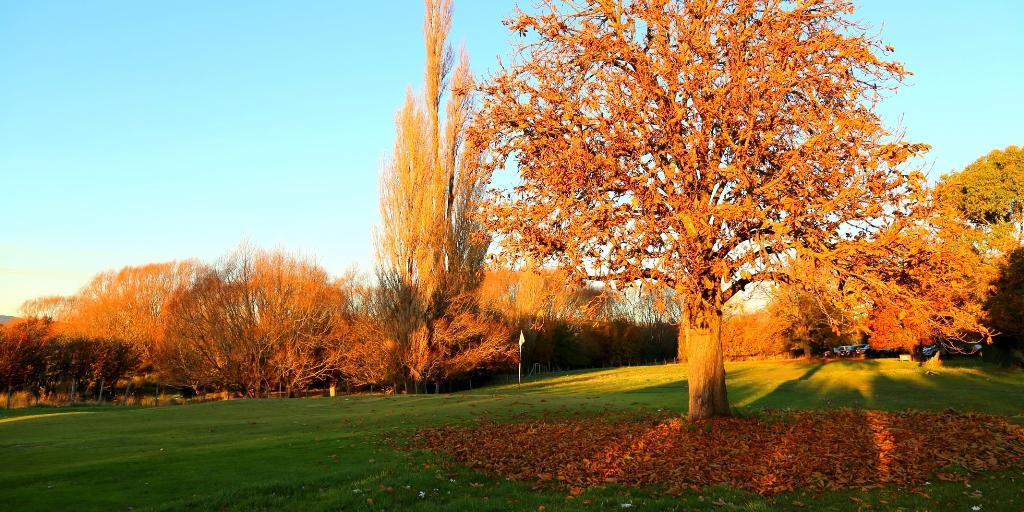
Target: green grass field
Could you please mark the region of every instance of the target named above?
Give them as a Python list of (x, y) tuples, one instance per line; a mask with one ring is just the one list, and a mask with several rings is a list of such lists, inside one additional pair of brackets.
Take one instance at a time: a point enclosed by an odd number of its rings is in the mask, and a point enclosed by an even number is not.
[[(852, 510), (872, 508), (890, 510), (1024, 510), (1024, 472), (1018, 469), (976, 476), (969, 484), (935, 481), (921, 495), (892, 487), (844, 492), (800, 492), (764, 497), (722, 488), (672, 498), (615, 486), (592, 489), (571, 500), (564, 490), (489, 478), (468, 470), (446, 467), (436, 455), (395, 450), (385, 439), (406, 439), (417, 427), (468, 422), (478, 418), (519, 421), (540, 415), (576, 415), (663, 410), (684, 412), (686, 401), (685, 368), (678, 365), (573, 372), (510, 386), (499, 386), (446, 395), (382, 396), (231, 401), (156, 408), (34, 408), (0, 412), (0, 510), (436, 510), (600, 510), (629, 508), (633, 510)], [(728, 364), (730, 397), (737, 410), (855, 407), (893, 410), (954, 408), (1003, 415), (1024, 424), (1024, 373), (973, 364), (948, 365), (931, 376), (915, 364), (888, 360), (828, 362), (757, 362)]]

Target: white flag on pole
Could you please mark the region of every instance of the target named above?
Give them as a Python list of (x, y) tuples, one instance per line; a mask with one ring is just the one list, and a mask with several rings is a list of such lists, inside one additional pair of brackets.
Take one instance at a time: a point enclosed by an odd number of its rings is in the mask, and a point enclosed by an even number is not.
[(521, 329), (521, 331), (519, 339), (519, 346), (521, 347), (524, 345), (525, 341), (525, 339), (523, 331)]

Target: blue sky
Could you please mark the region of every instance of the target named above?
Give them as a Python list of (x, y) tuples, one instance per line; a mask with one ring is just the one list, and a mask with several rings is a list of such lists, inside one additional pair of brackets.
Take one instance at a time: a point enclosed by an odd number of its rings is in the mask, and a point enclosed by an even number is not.
[[(381, 158), (391, 147), (393, 116), (408, 86), (421, 83), (421, 0), (381, 2), (327, 1), (283, 2), (257, 1), (179, 2), (11, 0), (0, 5), (0, 314), (14, 314), (22, 301), (39, 295), (72, 293), (96, 272), (125, 265), (192, 257), (213, 260), (244, 240), (266, 247), (280, 247), (313, 256), (335, 274), (354, 264), (368, 270), (372, 260), (370, 229), (377, 221), (377, 175)], [(904, 89), (880, 108), (890, 126), (903, 125), (910, 139), (934, 145), (924, 164), (936, 175), (960, 168), (993, 148), (1024, 143), (1024, 1), (947, 2), (862, 0), (856, 17), (877, 28), (914, 75)], [(465, 42), (479, 75), (494, 67), (498, 56), (507, 54), (510, 39), (499, 21), (515, 8), (512, 0), (457, 0), (452, 39)]]

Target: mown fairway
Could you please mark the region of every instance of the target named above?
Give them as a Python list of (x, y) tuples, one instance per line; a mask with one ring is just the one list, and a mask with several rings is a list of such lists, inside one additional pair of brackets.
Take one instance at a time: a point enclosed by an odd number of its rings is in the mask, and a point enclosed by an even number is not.
[[(934, 481), (918, 494), (891, 487), (835, 493), (801, 492), (765, 497), (719, 488), (677, 497), (655, 496), (645, 491), (614, 486), (592, 489), (570, 500), (564, 490), (492, 479), (467, 470), (444, 468), (439, 457), (422, 453), (412, 455), (392, 448), (385, 439), (405, 440), (417, 427), (468, 422), (480, 417), (521, 422), (540, 415), (575, 415), (658, 410), (683, 411), (687, 400), (683, 365), (576, 372), (526, 383), (437, 396), (364, 396), (286, 400), (249, 400), (154, 408), (26, 409), (0, 413), (0, 510), (436, 510), (539, 510), (589, 510), (622, 509), (627, 502), (632, 510), (712, 509), (717, 510), (856, 510), (860, 508), (922, 510), (1019, 510), (1024, 508), (1024, 473), (1020, 469), (976, 476), (969, 484)], [(1002, 415), (1024, 424), (1024, 373), (971, 364), (946, 366), (931, 376), (915, 364), (886, 361), (736, 363), (728, 365), (730, 398), (738, 410), (793, 408), (958, 409)]]

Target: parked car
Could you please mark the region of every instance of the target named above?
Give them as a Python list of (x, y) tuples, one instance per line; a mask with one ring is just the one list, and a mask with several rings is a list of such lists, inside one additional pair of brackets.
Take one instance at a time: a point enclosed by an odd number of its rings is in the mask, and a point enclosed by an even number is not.
[(974, 355), (980, 353), (983, 347), (981, 344), (973, 344), (967, 343), (951, 342), (948, 346), (940, 344), (932, 344), (921, 349), (921, 355), (926, 358), (934, 356), (936, 352), (943, 356), (948, 355)]
[(921, 355), (926, 358), (933, 357), (937, 353), (941, 354), (946, 352), (939, 344), (934, 344), (921, 348)]
[(848, 357), (855, 354), (855, 345), (849, 345), (845, 346), (834, 347), (831, 352), (837, 357)]
[(865, 355), (870, 348), (871, 348), (869, 344), (862, 344), (858, 345), (852, 345), (854, 355)]

